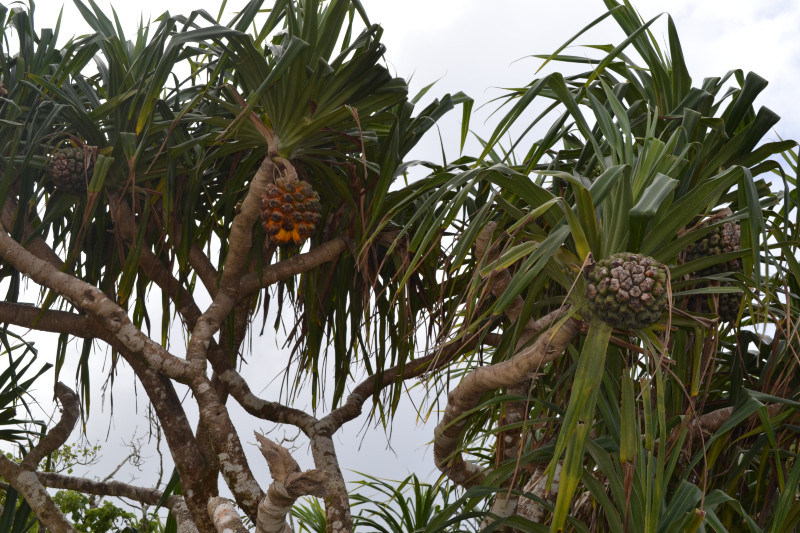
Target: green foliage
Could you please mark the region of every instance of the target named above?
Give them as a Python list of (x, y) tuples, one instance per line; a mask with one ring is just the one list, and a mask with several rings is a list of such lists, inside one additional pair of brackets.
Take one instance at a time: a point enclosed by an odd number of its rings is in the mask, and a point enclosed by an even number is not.
[(13, 487), (10, 487), (0, 495), (0, 504), (4, 510), (0, 514), (0, 533), (26, 533), (29, 531), (36, 531), (38, 527), (38, 522), (29, 505), (18, 493)]
[[(275, 331), (293, 350), (290, 396), (308, 382), (314, 408), (341, 403), (353, 375), (400, 369), (429, 346), (461, 341), (471, 346), (430, 378), (429, 412), (436, 408), (439, 394), (476, 368), (507, 361), (536, 336), (525, 326), (559, 309), (581, 323), (581, 332), (565, 352), (537, 370), (527, 398), (503, 389), (488, 392), (468, 414), (460, 449), (489, 472), (485, 484), (456, 499), (448, 486), (422, 484), (414, 475), (397, 485), (369, 477), (358, 493), (353, 498), (359, 527), (382, 531), (454, 531), (475, 526), (501, 489), (544, 509), (548, 524), (535, 524), (519, 516), (486, 518), (489, 532), (509, 525), (521, 531), (790, 531), (800, 524), (798, 440), (800, 281), (796, 142), (766, 140), (779, 116), (756, 103), (767, 82), (756, 74), (737, 70), (698, 81), (690, 76), (672, 18), (666, 17), (666, 39), (656, 36), (661, 20), (642, 21), (628, 1), (605, 0), (608, 11), (543, 59), (548, 70), (568, 62), (577, 74), (549, 70), (498, 98), (503, 114), (477, 156), (429, 167), (429, 176), (408, 183), (406, 155), (439, 118), (459, 104), (463, 106), (462, 147), (473, 102), (461, 92), (421, 105), (407, 94), (406, 84), (383, 65), (382, 31), (355, 0), (277, 0), (270, 10), (253, 0), (226, 23), (199, 9), (186, 16), (165, 14), (128, 37), (94, 2), (75, 1), (92, 33), (56, 46), (59, 29), (36, 31), (30, 9), (1, 7), (0, 76), (7, 91), (0, 110), (0, 198), (14, 215), (7, 231), (21, 244), (42, 238), (64, 256), (62, 270), (99, 288), (128, 312), (135, 324), (172, 348), (169, 330), (187, 295), (216, 292), (239, 204), (264, 157), (282, 158), (321, 195), (322, 220), (307, 249), (265, 247), (263, 229), (256, 224), (247, 267), (253, 274), (338, 238), (346, 241), (346, 251), (335, 259), (248, 296), (225, 320), (218, 342), (232, 364), (243, 355), (240, 327), (258, 311), (275, 316)], [(670, 268), (668, 306), (654, 323), (628, 331), (591, 316), (582, 269), (589, 263), (624, 251), (650, 256)], [(0, 377), (0, 439), (23, 440), (15, 409), (33, 378), (20, 378), (36, 357), (29, 345), (5, 329), (2, 338), (10, 366)], [(55, 150), (68, 144), (97, 154), (86, 194), (65, 194), (52, 184), (46, 170)], [(64, 491), (57, 499), (89, 531), (135, 525), (131, 514), (108, 504), (92, 510), (85, 496)], [(735, 222), (741, 227), (741, 250), (686, 263), (684, 250), (721, 225)], [(146, 297), (158, 284), (145, 267), (147, 253), (176, 274), (175, 295), (162, 290), (161, 326), (152, 324)], [(592, 45), (584, 55), (565, 55), (565, 49), (597, 24), (614, 22), (626, 35), (619, 45)], [(388, 425), (404, 393), (402, 380), (395, 380), (383, 395), (376, 386), (374, 412)], [(542, 471), (560, 483), (554, 503), (520, 488)], [(293, 511), (305, 531), (323, 531), (325, 513), (314, 501)], [(84, 339), (78, 372), (85, 406), (89, 407), (91, 338)], [(6, 505), (0, 526), (26, 528), (31, 518), (23, 503)], [(736, 319), (723, 321), (715, 306), (725, 293), (742, 294)], [(1, 268), (8, 303), (20, 301), (20, 273)], [(502, 454), (502, 437), (512, 431), (523, 443), (513, 460)], [(73, 305), (53, 292), (41, 295), (44, 309), (70, 309)], [(56, 355), (56, 371), (64, 364), (68, 337), (63, 335)], [(523, 421), (508, 425), (505, 414), (523, 404)], [(489, 234), (487, 254), (476, 253), (476, 242)], [(704, 310), (688, 305), (699, 294), (710, 304)], [(731, 259), (741, 259), (742, 271), (726, 269)], [(501, 271), (511, 280), (495, 293)], [(78, 460), (70, 449), (63, 460)]]
[(30, 426), (43, 427), (43, 423), (32, 418), (18, 418), (18, 411), (21, 407), (26, 411), (29, 417), (33, 416), (26, 400), (27, 391), (41, 375), (53, 365), (45, 364), (33, 375), (25, 378), (26, 373), (34, 370), (32, 367), (36, 360), (38, 354), (32, 343), (26, 341), (8, 329), (4, 329), (0, 334), (0, 342), (2, 346), (0, 358), (7, 360), (7, 367), (0, 374), (0, 442), (19, 442), (37, 433)]
[[(450, 252), (449, 272), (471, 274), (471, 280), (453, 285), (451, 336), (481, 338), (492, 332), (502, 335), (496, 348), (464, 355), (458, 377), (482, 364), (513, 358), (527, 323), (563, 306), (589, 326), (565, 356), (539, 369), (528, 399), (509, 395), (503, 389), (487, 395), (469, 417), (461, 449), (491, 471), (492, 489), (512, 479), (521, 487), (531, 473), (549, 463), (549, 480), (559, 471), (558, 497), (554, 505), (533, 494), (526, 497), (552, 512), (550, 531), (622, 530), (661, 531), (707, 530), (732, 531), (791, 530), (800, 504), (796, 487), (786, 483), (797, 462), (798, 361), (788, 359), (798, 350), (797, 319), (797, 277), (796, 177), (786, 177), (773, 157), (783, 152), (796, 174), (797, 158), (794, 141), (766, 142), (765, 137), (780, 117), (754, 102), (767, 83), (755, 73), (733, 72), (695, 84), (687, 71), (675, 26), (667, 17), (667, 50), (662, 50), (654, 20), (642, 21), (630, 4), (607, 0), (608, 13), (593, 22), (551, 55), (540, 56), (549, 68), (563, 62), (588, 68), (575, 74), (549, 73), (499, 98), (506, 110), (477, 160), (453, 165), (398, 193), (407, 201), (431, 207), (418, 214), (430, 232), (413, 241), (418, 250), (439, 250), (436, 229), (455, 227), (460, 235)], [(582, 272), (590, 253), (597, 261), (622, 251), (652, 256), (672, 269), (669, 305), (656, 324), (632, 331), (618, 329), (603, 338), (586, 305)], [(741, 225), (741, 251), (702, 259), (702, 264), (683, 265), (682, 251), (714, 228), (733, 220)], [(612, 19), (628, 36), (621, 44), (587, 47), (600, 57), (564, 56), (562, 51), (591, 27)], [(722, 322), (714, 311), (698, 312), (687, 305), (692, 294), (713, 295), (724, 292), (741, 293), (745, 300), (734, 323)], [(497, 465), (497, 440), (508, 431), (520, 433), (525, 445), (516, 459)], [(503, 425), (504, 410), (523, 399), (529, 414), (522, 427)], [(487, 258), (472, 252), (479, 232), (493, 222)], [(506, 269), (513, 275), (503, 294), (494, 296), (488, 289), (497, 272)], [(515, 517), (495, 522), (524, 531), (543, 531), (542, 526)], [(726, 423), (701, 432), (697, 426), (722, 413)], [(731, 272), (725, 267), (733, 257), (742, 257), (744, 272)], [(529, 140), (536, 124), (549, 125), (543, 137)], [(512, 304), (520, 305), (521, 315), (512, 319), (505, 314)], [(773, 170), (784, 178), (784, 192), (775, 187)], [(687, 275), (703, 268), (703, 286)], [(778, 520), (773, 509), (780, 500), (787, 507)], [(774, 339), (755, 334), (767, 327)], [(529, 111), (544, 101), (544, 112)]]
[(318, 499), (309, 499), (302, 503), (294, 505), (291, 512), (293, 517), (298, 520), (297, 524), (300, 532), (307, 533), (326, 533), (327, 525), (325, 510)]
[(119, 528), (120, 524), (129, 523), (136, 518), (134, 514), (115, 507), (108, 501), (102, 502), (100, 506), (93, 509), (90, 505), (90, 499), (85, 495), (71, 490), (69, 491), (59, 491), (52, 497), (62, 511), (76, 524), (76, 529), (82, 533), (98, 533), (111, 531), (112, 527)]
[[(433, 484), (423, 483), (413, 474), (401, 481), (389, 481), (362, 474), (362, 479), (356, 482), (349, 495), (355, 514), (354, 531), (385, 533), (467, 533), (478, 531), (475, 519), (485, 514), (475, 510), (468, 496), (457, 497), (455, 487), (443, 480)], [(326, 529), (325, 511), (317, 499), (308, 499), (304, 503), (294, 505), (292, 515), (298, 522), (299, 532), (324, 533)]]
[[(12, 236), (20, 240), (26, 224), (68, 256), (63, 270), (99, 287), (129, 310), (136, 327), (154, 328), (144, 298), (154, 283), (140, 269), (140, 249), (150, 249), (164, 262), (177, 264), (181, 288), (192, 294), (197, 280), (188, 260), (191, 249), (220, 249), (214, 268), (223, 266), (228, 247), (227, 233), (251, 177), (266, 154), (265, 132), (269, 127), (279, 156), (286, 158), (321, 196), (323, 224), (310, 246), (341, 236), (353, 241), (351, 253), (300, 278), (279, 283), (276, 298), (264, 292), (253, 299), (251, 309), (273, 305), (277, 316), (285, 319), (284, 306), (297, 308), (296, 321), (287, 322), (288, 342), (300, 362), (295, 386), (310, 378), (315, 407), (321, 392), (328, 351), (335, 351), (334, 382), (343, 384), (354, 363), (363, 364), (370, 374), (406, 360), (414, 354), (416, 324), (432, 311), (436, 299), (435, 256), (406, 269), (412, 249), (390, 246), (391, 238), (414, 207), (409, 205), (393, 219), (387, 214), (395, 208), (388, 192), (408, 167), (403, 158), (446, 111), (472, 101), (463, 94), (447, 95), (420, 109), (407, 96), (406, 81), (391, 76), (383, 64), (382, 28), (369, 22), (359, 3), (350, 0), (289, 2), (279, 0), (264, 17), (261, 0), (252, 0), (226, 24), (199, 10), (186, 17), (167, 13), (128, 37), (95, 3), (75, 2), (93, 32), (55, 49), (59, 28), (36, 33), (28, 10), (4, 9), (2, 47), (36, 59), (0, 61), (0, 74), (9, 93), (0, 117), (21, 127), (0, 131), (0, 192), (19, 190)], [(73, 196), (54, 189), (46, 170), (57, 146), (96, 146), (97, 155), (87, 193)], [(136, 236), (116, 240), (106, 238), (120, 205), (136, 216)], [(85, 407), (89, 407), (91, 340), (84, 341), (79, 373)], [(169, 347), (169, 322), (174, 304), (164, 295), (161, 328), (161, 343)], [(254, 268), (264, 268), (272, 259), (270, 251), (254, 246)], [(69, 306), (53, 292), (45, 297), (46, 308)], [(59, 346), (56, 368), (63, 364), (67, 344), (64, 336)], [(285, 259), (300, 251), (292, 248), (278, 251), (276, 259)], [(337, 384), (331, 399), (336, 405), (345, 389)], [(16, 280), (6, 300), (19, 300)], [(265, 240), (262, 228), (255, 228), (257, 242)]]
[(161, 531), (162, 527), (159, 520), (155, 518), (142, 519), (132, 512), (123, 509), (114, 505), (108, 501), (104, 501), (96, 506), (92, 506), (90, 498), (80, 492), (69, 490), (55, 492), (53, 499), (65, 515), (70, 518), (79, 532), (84, 533), (109, 533), (113, 531), (119, 531), (124, 528), (128, 530), (133, 529), (142, 533)]

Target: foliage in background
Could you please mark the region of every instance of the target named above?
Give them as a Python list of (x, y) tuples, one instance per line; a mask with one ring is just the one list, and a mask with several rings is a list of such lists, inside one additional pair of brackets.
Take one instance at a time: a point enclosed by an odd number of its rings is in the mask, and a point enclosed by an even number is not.
[[(756, 74), (734, 71), (695, 83), (687, 71), (676, 28), (668, 17), (666, 49), (651, 21), (641, 20), (630, 4), (606, 0), (609, 12), (591, 23), (552, 54), (541, 57), (549, 68), (560, 63), (587, 67), (575, 74), (550, 73), (498, 99), (506, 111), (470, 168), (457, 163), (415, 185), (428, 205), (442, 206), (442, 211), (418, 210), (426, 227), (457, 228), (459, 236), (450, 253), (449, 270), (473, 273), (467, 292), (460, 300), (464, 313), (452, 330), (462, 337), (500, 335), (498, 345), (463, 361), (472, 368), (513, 358), (526, 324), (566, 305), (585, 323), (584, 336), (562, 358), (536, 369), (536, 380), (525, 387), (527, 398), (498, 388), (469, 413), (461, 450), (492, 472), (486, 481), (520, 488), (533, 476), (559, 477), (556, 501), (518, 491), (522, 499), (553, 512), (550, 530), (725, 531), (791, 531), (799, 522), (797, 413), (800, 396), (798, 320), (797, 205), (796, 176), (786, 176), (774, 156), (787, 152), (796, 174), (796, 142), (769, 139), (779, 115), (753, 103), (768, 83)], [(589, 318), (582, 273), (590, 253), (596, 260), (623, 251), (649, 255), (671, 268), (671, 306), (654, 325), (635, 331), (613, 330)], [(741, 226), (740, 250), (685, 263), (685, 248), (729, 221)], [(589, 28), (612, 18), (628, 37), (621, 44), (590, 46), (599, 58), (564, 53)], [(492, 258), (472, 255), (477, 237), (490, 222), (494, 225)], [(547, 531), (547, 527), (514, 515), (497, 521), (493, 527), (512, 527), (522, 531)], [(521, 434), (523, 447), (505, 460), (500, 437), (509, 431)], [(505, 412), (522, 401), (527, 413), (521, 425), (503, 425)], [(734, 318), (720, 318), (715, 306), (727, 295), (739, 301)], [(426, 252), (437, 248), (434, 231), (412, 240), (412, 247)], [(500, 293), (492, 294), (493, 277), (508, 270), (513, 276)], [(522, 302), (518, 317), (508, 319), (508, 309), (517, 301)], [(738, 259), (742, 268), (737, 271), (725, 266)], [(543, 137), (530, 140), (534, 131), (547, 131)], [(703, 274), (717, 265), (722, 274)]]
[[(362, 479), (355, 481), (352, 485), (351, 501), (356, 515), (354, 519), (354, 530), (381, 533), (421, 533), (439, 531), (443, 533), (471, 533), (479, 530), (474, 518), (483, 516), (483, 512), (473, 511), (463, 498), (456, 497), (455, 487), (442, 479), (434, 484), (423, 483), (413, 474), (403, 480), (397, 481), (383, 480), (361, 473)], [(326, 531), (325, 511), (315, 499), (294, 506), (292, 512), (300, 532), (322, 533)]]

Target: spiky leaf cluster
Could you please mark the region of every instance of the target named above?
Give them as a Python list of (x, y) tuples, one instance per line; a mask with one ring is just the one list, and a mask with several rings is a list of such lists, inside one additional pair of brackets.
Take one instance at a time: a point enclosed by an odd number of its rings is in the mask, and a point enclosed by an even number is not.
[(82, 148), (72, 147), (68, 147), (57, 150), (53, 155), (50, 165), (50, 175), (56, 188), (68, 194), (83, 194), (86, 190), (88, 181), (91, 179), (94, 163), (90, 158), (87, 162), (85, 150)]
[(314, 191), (309, 183), (290, 177), (281, 177), (267, 187), (267, 191), (261, 197), (261, 213), (262, 225), (271, 242), (281, 245), (291, 243), (300, 244), (313, 234), (321, 217), (321, 206), (318, 193)]
[(667, 268), (650, 257), (632, 253), (620, 253), (590, 264), (585, 270), (585, 276), (587, 280), (586, 295), (593, 313), (599, 318), (617, 328), (630, 329), (644, 328), (657, 321), (667, 303), (666, 288)]

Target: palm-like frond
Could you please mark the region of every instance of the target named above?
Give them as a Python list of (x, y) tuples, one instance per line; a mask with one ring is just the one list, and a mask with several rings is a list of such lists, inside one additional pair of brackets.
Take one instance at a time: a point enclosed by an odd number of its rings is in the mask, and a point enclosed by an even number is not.
[[(465, 296), (452, 300), (462, 319), (452, 323), (453, 336), (503, 335), (490, 354), (493, 363), (512, 358), (525, 324), (567, 304), (589, 327), (571, 355), (542, 368), (526, 404), (530, 418), (522, 427), (503, 425), (503, 411), (521, 398), (496, 391), (469, 413), (463, 449), (496, 473), (495, 482), (520, 478), (519, 465), (549, 462), (551, 478), (559, 464), (558, 502), (554, 503), (552, 532), (565, 525), (569, 512), (613, 529), (624, 522), (643, 525), (647, 531), (690, 530), (706, 524), (732, 523), (760, 515), (771, 496), (753, 494), (740, 485), (741, 498), (731, 502), (713, 489), (731, 494), (732, 486), (718, 482), (732, 464), (748, 464), (767, 449), (786, 454), (782, 469), (791, 470), (795, 451), (779, 442), (774, 432), (792, 432), (781, 421), (795, 417), (797, 362), (774, 361), (782, 371), (757, 385), (742, 369), (742, 360), (760, 368), (766, 361), (749, 358), (744, 327), (776, 323), (784, 350), (760, 341), (769, 359), (793, 353), (796, 336), (785, 328), (792, 322), (776, 292), (778, 284), (788, 282), (793, 261), (782, 226), (789, 218), (771, 179), (779, 164), (770, 158), (797, 145), (793, 141), (763, 142), (779, 116), (753, 103), (767, 84), (759, 75), (737, 71), (693, 85), (673, 22), (667, 19), (668, 50), (662, 50), (653, 34), (655, 20), (642, 21), (629, 3), (606, 2), (610, 12), (571, 38), (612, 17), (628, 36), (620, 45), (589, 47), (601, 57), (584, 59), (557, 53), (541, 57), (551, 66), (559, 62), (584, 63), (592, 69), (573, 75), (547, 74), (522, 89), (508, 91), (501, 102), (508, 109), (487, 141), (475, 169), (432, 175), (406, 192), (431, 203), (424, 224), (431, 228), (451, 227), (463, 216), (451, 271), (471, 273)], [(672, 269), (672, 307), (653, 326), (633, 332), (614, 331), (603, 337), (598, 323), (590, 322), (580, 271), (590, 253), (599, 259), (621, 251), (650, 255)], [(732, 220), (741, 225), (741, 251), (685, 264), (681, 255), (685, 247)], [(686, 313), (689, 294), (707, 294), (710, 300), (722, 293), (743, 293), (746, 303), (730, 328), (713, 314)], [(520, 433), (531, 449), (498, 469), (496, 456), (485, 449), (507, 431)], [(733, 417), (705, 443), (690, 439), (689, 423), (722, 408)], [(721, 438), (759, 412), (762, 416), (735, 448), (725, 449)], [(743, 272), (699, 278), (692, 273), (741, 257)], [(473, 251), (479, 233), (490, 222), (496, 225), (489, 244), (494, 256), (487, 260)], [(572, 507), (579, 486), (591, 496), (591, 517)], [(502, 294), (492, 295), (488, 288), (502, 270), (512, 274)], [(771, 395), (744, 408), (742, 402), (756, 389)], [(415, 243), (423, 250), (435, 245), (434, 229)], [(528, 141), (537, 124), (550, 124), (543, 137)], [(529, 109), (541, 101), (550, 102), (541, 114), (531, 116)], [(499, 145), (501, 139), (520, 131), (507, 148)], [(520, 315), (512, 320), (506, 316), (513, 303)], [(482, 365), (475, 358), (463, 361), (468, 369)], [(787, 418), (768, 417), (765, 405)], [(679, 461), (681, 452), (693, 455), (688, 465)]]
[[(268, 134), (276, 156), (285, 158), (320, 194), (323, 221), (310, 247), (338, 238), (348, 242), (348, 254), (300, 278), (281, 281), (276, 298), (256, 296), (251, 311), (262, 301), (265, 318), (271, 301), (282, 318), (285, 304), (295, 305), (298, 321), (288, 323), (288, 342), (299, 361), (298, 385), (309, 375), (316, 404), (329, 347), (335, 349), (333, 404), (340, 399), (353, 362), (363, 363), (369, 375), (406, 361), (417, 352), (416, 330), (425, 315), (435, 312), (438, 296), (437, 256), (414, 259), (414, 247), (391, 245), (413, 205), (396, 211), (391, 187), (407, 171), (406, 155), (433, 124), (454, 106), (471, 102), (464, 94), (448, 95), (416, 111), (403, 80), (392, 77), (382, 63), (381, 27), (370, 24), (358, 2), (278, 2), (263, 19), (260, 1), (252, 1), (227, 25), (200, 10), (187, 17), (166, 14), (129, 37), (96, 3), (77, 1), (78, 8), (95, 33), (72, 40), (59, 51), (48, 37), (35, 46), (32, 26), (22, 11), (8, 22), (24, 27), (19, 48), (32, 58), (23, 77), (7, 65), (8, 104), (2, 110), (11, 119), (19, 115), (31, 123), (6, 142), (5, 161), (21, 161), (22, 180), (7, 173), (3, 187), (21, 187), (17, 211), (14, 227), (42, 237), (68, 253), (63, 269), (97, 286), (131, 311), (135, 326), (155, 330), (144, 298), (154, 283), (141, 266), (151, 256), (166, 265), (176, 265), (180, 291), (193, 294), (195, 279), (189, 258), (194, 249), (220, 258), (206, 268), (219, 271), (229, 250), (226, 236), (253, 174), (268, 151)], [(94, 171), (85, 195), (70, 195), (53, 188), (47, 172), (52, 151), (65, 144), (97, 148)], [(301, 251), (253, 246), (251, 267), (255, 272)], [(173, 302), (164, 294), (160, 326), (162, 343), (169, 345), (169, 323)], [(88, 360), (92, 341), (83, 345), (81, 372), (84, 396), (89, 390)], [(45, 295), (45, 307), (69, 305), (52, 294)], [(263, 242), (266, 234), (256, 226), (255, 241)], [(64, 361), (66, 338), (59, 347), (59, 361)], [(24, 108), (25, 98), (33, 99), (38, 107)], [(239, 350), (228, 335), (228, 350)], [(257, 27), (255, 38), (243, 32)]]
[[(0, 344), (3, 348), (0, 352), (6, 367), (0, 374), (0, 422), (0, 440), (9, 443), (22, 441), (27, 438), (30, 443), (31, 436), (39, 433), (44, 423), (33, 418), (33, 413), (26, 400), (29, 390), (37, 379), (53, 365), (46, 363), (37, 370), (32, 368), (37, 358), (37, 352), (32, 343), (25, 341), (21, 337), (6, 329), (0, 333)], [(20, 418), (20, 410), (24, 410), (27, 414), (27, 418)], [(31, 425), (40, 426), (36, 431), (31, 429)]]

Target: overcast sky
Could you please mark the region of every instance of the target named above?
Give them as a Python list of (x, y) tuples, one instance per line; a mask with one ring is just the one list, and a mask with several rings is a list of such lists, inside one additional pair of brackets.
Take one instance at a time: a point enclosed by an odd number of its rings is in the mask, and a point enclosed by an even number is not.
[[(429, 96), (462, 90), (475, 99), (477, 107), (502, 93), (497, 87), (520, 87), (531, 81), (541, 61), (527, 56), (551, 52), (581, 28), (606, 10), (601, 0), (538, 1), (534, 0), (408, 0), (402, 1), (362, 0), (372, 21), (383, 25), (389, 67), (399, 76), (412, 77), (412, 94), (433, 81), (439, 80)], [(800, 0), (673, 0), (669, 1), (643, 0), (634, 3), (646, 20), (669, 8), (676, 23), (690, 71), (696, 83), (707, 76), (721, 76), (734, 67), (754, 71), (771, 82), (757, 103), (771, 108), (784, 118), (775, 132), (785, 138), (797, 138), (800, 119), (797, 102), (797, 83), (800, 67)], [(433, 424), (417, 425), (413, 410), (407, 407), (398, 420), (391, 442), (394, 451), (387, 451), (387, 438), (380, 430), (365, 430), (359, 420), (348, 425), (338, 441), (338, 450), (343, 468), (366, 471), (375, 476), (401, 478), (411, 470), (427, 478), (435, 477), (432, 455), (426, 444), (432, 439)], [(106, 458), (96, 474), (103, 477), (126, 452), (116, 450), (122, 441), (130, 439), (136, 427), (141, 435), (146, 429), (141, 389), (137, 401), (131, 380), (122, 375), (114, 385), (116, 419), (110, 427), (107, 419), (108, 403), (103, 406), (96, 391), (87, 430), (91, 441), (103, 444)], [(219, 9), (217, 2), (177, 0), (165, 1), (142, 0), (113, 4), (121, 20), (133, 31), (140, 17), (153, 19), (168, 5), (173, 14), (203, 8), (214, 14)], [(586, 53), (578, 45), (620, 43), (622, 34), (609, 19), (603, 25), (577, 41), (569, 53), (577, 56)], [(246, 373), (256, 393), (267, 383), (259, 384), (252, 376), (271, 376), (271, 370), (284, 364), (277, 351), (252, 358)], [(37, 26), (53, 26), (60, 2), (42, 0), (37, 5)], [(62, 34), (85, 33), (74, 6), (65, 4)], [(432, 134), (410, 157), (440, 159), (439, 140)], [(253, 429), (271, 429), (232, 407), (243, 428), (241, 438), (251, 444)], [(492, 124), (483, 122), (493, 107), (487, 106), (473, 120), (472, 129), (485, 138)], [(269, 472), (253, 446), (249, 446), (252, 469), (266, 481)], [(457, 139), (459, 114), (455, 113), (443, 123), (444, 139)], [(129, 470), (118, 479), (127, 482), (134, 473), (144, 485), (150, 476)], [(654, 27), (654, 34), (666, 41), (665, 22)], [(457, 156), (457, 140), (447, 143), (449, 158)], [(305, 467), (312, 465), (303, 448), (297, 459)], [(230, 8), (237, 8), (244, 3), (239, 0), (228, 2)], [(270, 337), (256, 342), (274, 346)], [(105, 0), (96, 0), (102, 7), (110, 4)], [(71, 381), (72, 368), (63, 376)]]

